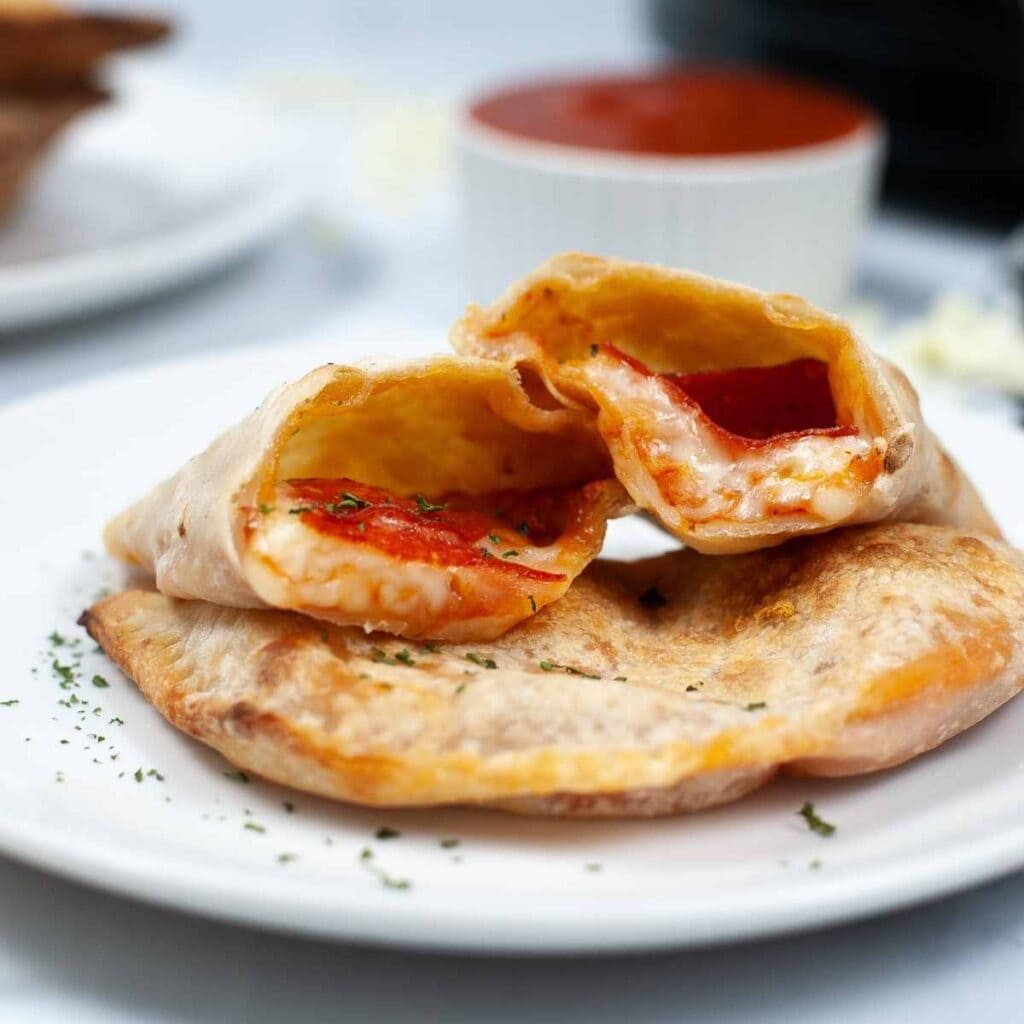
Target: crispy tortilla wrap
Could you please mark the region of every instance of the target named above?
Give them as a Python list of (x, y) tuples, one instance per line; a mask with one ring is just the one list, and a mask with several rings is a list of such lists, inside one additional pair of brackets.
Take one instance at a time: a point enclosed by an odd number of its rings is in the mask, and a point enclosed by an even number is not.
[(201, 599), (226, 606), (291, 608), (332, 622), (420, 637), (474, 639), (494, 637), (560, 596), (601, 547), (607, 518), (633, 508), (611, 473), (607, 452), (590, 418), (570, 409), (533, 404), (514, 370), (491, 361), (442, 357), (415, 363), (385, 366), (324, 366), (277, 390), (253, 413), (107, 526), (105, 539), (112, 554), (154, 572), (157, 588), (170, 596)]
[(916, 394), (901, 372), (872, 353), (844, 322), (793, 296), (767, 294), (695, 274), (569, 253), (550, 260), (487, 310), (473, 306), (452, 330), (451, 343), (462, 353), (516, 361), (539, 376), (560, 400), (595, 412), (618, 476), (636, 503), (686, 543), (706, 553), (736, 553), (848, 524), (896, 520), (946, 524), (1001, 535), (969, 480), (945, 453), (923, 421)]
[(639, 563), (595, 562), (562, 599), (494, 643), (417, 646), (343, 627), (324, 629), (303, 615), (225, 609), (142, 591), (125, 592), (100, 601), (81, 619), (93, 637), (172, 724), (208, 744), (243, 768), (299, 789), (367, 805), (492, 804), (515, 811), (580, 816), (654, 815), (697, 809), (741, 796), (767, 781), (779, 769), (813, 775), (841, 775), (887, 768), (927, 751), (989, 714), (1024, 685), (1024, 556), (998, 541), (937, 526), (895, 524), (851, 529), (733, 558), (710, 558), (685, 549)]

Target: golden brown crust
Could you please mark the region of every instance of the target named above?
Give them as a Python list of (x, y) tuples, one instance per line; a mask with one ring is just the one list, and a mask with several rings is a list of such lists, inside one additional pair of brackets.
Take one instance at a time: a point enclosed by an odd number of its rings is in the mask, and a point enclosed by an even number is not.
[(56, 137), (75, 116), (107, 99), (107, 92), (96, 82), (96, 69), (100, 60), (115, 51), (156, 41), (168, 33), (169, 25), (163, 19), (107, 13), (76, 13), (45, 3), (11, 2), (0, 3), (0, 219), (11, 212), (40, 161)]
[(104, 101), (106, 97), (102, 90), (82, 88), (73, 90), (60, 90), (48, 95), (13, 97), (0, 96), (0, 218), (4, 217), (15, 205), (24, 186), (51, 144), (67, 124), (79, 114)]
[[(1000, 537), (1000, 531), (967, 477), (942, 449), (923, 421), (916, 394), (902, 372), (872, 354), (845, 323), (793, 295), (774, 295), (684, 271), (567, 252), (548, 261), (487, 309), (472, 306), (451, 331), (451, 342), (458, 352), (520, 363), (542, 379), (559, 400), (593, 410), (614, 458), (616, 473), (636, 502), (657, 516), (664, 526), (685, 542), (707, 553), (737, 553), (842, 525), (888, 520), (943, 523)], [(623, 421), (627, 411), (600, 393), (586, 369), (594, 345), (610, 343), (659, 372), (687, 373), (733, 367), (770, 365), (810, 356), (830, 365), (830, 383), (843, 422), (855, 425), (881, 457), (881, 470), (847, 516), (835, 522), (788, 514), (740, 522), (726, 518), (692, 523), (647, 481), (649, 474)]]
[(487, 804), (530, 813), (621, 815), (668, 813), (731, 800), (769, 779), (777, 768), (826, 775), (868, 771), (898, 763), (942, 742), (1013, 696), (1024, 684), (1024, 557), (1001, 543), (941, 527), (900, 524), (851, 529), (735, 558), (708, 558), (686, 550), (634, 564), (597, 562), (561, 600), (496, 642), (485, 645), (438, 645), (436, 652), (409, 645), (413, 666), (394, 661), (402, 642), (315, 623), (288, 613), (237, 611), (134, 590), (103, 600), (86, 613), (88, 630), (170, 721), (245, 768), (301, 789), (369, 805)]
[(51, 90), (56, 87), (67, 88), (85, 85), (91, 82), (97, 63), (114, 52), (154, 43), (166, 37), (170, 31), (170, 23), (163, 18), (139, 15), (124, 15), (111, 12), (76, 12), (41, 6), (36, 9), (16, 5), (12, 7), (0, 6), (0, 90)]

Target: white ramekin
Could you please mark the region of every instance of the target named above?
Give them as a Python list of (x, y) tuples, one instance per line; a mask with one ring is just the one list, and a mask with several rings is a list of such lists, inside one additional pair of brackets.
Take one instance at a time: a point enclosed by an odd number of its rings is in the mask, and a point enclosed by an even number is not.
[(576, 250), (691, 269), (771, 291), (799, 294), (827, 308), (842, 302), (850, 286), (857, 240), (875, 202), (885, 138), (880, 123), (873, 119), (834, 141), (769, 153), (718, 157), (680, 157), (622, 154), (533, 141), (495, 130), (473, 119), (466, 104), (456, 126), (468, 298), (481, 303), (491, 302), (512, 282), (555, 253)]

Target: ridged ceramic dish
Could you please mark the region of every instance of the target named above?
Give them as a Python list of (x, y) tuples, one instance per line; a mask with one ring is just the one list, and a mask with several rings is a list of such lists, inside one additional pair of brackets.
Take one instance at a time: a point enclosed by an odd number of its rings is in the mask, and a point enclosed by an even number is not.
[(535, 140), (487, 125), (475, 113), (482, 100), (465, 105), (457, 129), (468, 295), (474, 302), (491, 302), (508, 285), (552, 253), (573, 249), (691, 269), (769, 290), (797, 293), (829, 308), (842, 300), (848, 289), (858, 237), (874, 203), (885, 137), (880, 121), (869, 115), (850, 131), (826, 142), (738, 155), (672, 155), (592, 149)]

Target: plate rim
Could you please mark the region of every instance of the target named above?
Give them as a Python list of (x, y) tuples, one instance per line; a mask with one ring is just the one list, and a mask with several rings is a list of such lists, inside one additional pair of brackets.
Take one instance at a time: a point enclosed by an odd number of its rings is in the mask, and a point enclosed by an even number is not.
[[(773, 887), (773, 898), (752, 906), (747, 892), (731, 903), (673, 899), (663, 894), (594, 903), (594, 893), (580, 893), (550, 914), (531, 904), (504, 903), (502, 914), (495, 914), (496, 905), (477, 902), (471, 907), (450, 903), (445, 898), (455, 885), (393, 893), (395, 912), (384, 914), (377, 889), (345, 889), (343, 898), (326, 898), (322, 887), (311, 880), (300, 885), (307, 899), (296, 900), (296, 887), (265, 887), (256, 900), (251, 887), (224, 887), (217, 867), (187, 875), (193, 866), (174, 861), (175, 871), (167, 871), (168, 860), (146, 850), (117, 851), (97, 840), (76, 840), (77, 859), (70, 863), (66, 835), (53, 828), (37, 830), (0, 815), (0, 853), (34, 868), (128, 899), (228, 923), (323, 940), (424, 951), (509, 956), (610, 955), (703, 948), (829, 928), (916, 906), (999, 879), (1024, 865), (1024, 823), (944, 848), (939, 857), (926, 850), (896, 862), (885, 861), (854, 877), (848, 874), (830, 881), (821, 873), (813, 885), (794, 882)], [(865, 887), (864, 877), (879, 876), (874, 885)]]

